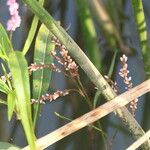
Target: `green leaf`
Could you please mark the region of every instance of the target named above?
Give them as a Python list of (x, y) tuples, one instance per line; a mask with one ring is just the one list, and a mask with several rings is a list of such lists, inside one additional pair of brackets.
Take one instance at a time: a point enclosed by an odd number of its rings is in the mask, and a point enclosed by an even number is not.
[(131, 0), (132, 7), (133, 11), (133, 13), (135, 20), (136, 27), (138, 35), (139, 43), (140, 48), (141, 48), (144, 64), (144, 68), (146, 72), (147, 77), (150, 78), (150, 58), (149, 60), (150, 56), (150, 48), (148, 38), (148, 34), (147, 29), (145, 16), (143, 6), (142, 0)]
[(6, 94), (8, 94), (10, 91), (9, 87), (7, 85), (1, 78), (0, 80), (0, 91)]
[(0, 65), (2, 65), (2, 69), (4, 73), (4, 75), (6, 79), (6, 81), (10, 90), (12, 90), (13, 89), (11, 83), (9, 76), (3, 63)]
[(97, 39), (97, 36), (94, 24), (92, 18), (92, 16), (90, 12), (89, 5), (87, 1), (88, 0), (76, 0), (78, 11), (80, 21), (83, 35), (84, 44), (87, 51), (87, 53), (90, 59), (93, 63), (98, 69), (101, 69), (102, 65), (101, 67), (101, 59), (98, 43), (96, 39)]
[(132, 7), (135, 20), (137, 32), (138, 32), (139, 43), (142, 50), (142, 53), (145, 54), (147, 49), (148, 40), (148, 36), (147, 33), (148, 35), (146, 28), (146, 23), (144, 11), (143, 7), (142, 0), (131, 0)]
[(109, 70), (108, 75), (110, 79), (112, 75), (113, 74), (116, 60), (116, 55), (117, 57), (118, 50), (115, 50), (114, 54), (113, 55), (113, 56)]
[(9, 68), (11, 72), (12, 76), (13, 87), (15, 88), (16, 102), (17, 107), (19, 110), (19, 114), (26, 136), (27, 139), (31, 150), (35, 149), (35, 141), (34, 143), (35, 138), (32, 121), (31, 108), (30, 95), (30, 91), (29, 78), (28, 67), (27, 62), (22, 52), (12, 52), (9, 56)]
[[(1, 49), (0, 50), (1, 50), (0, 54), (2, 55), (2, 53), (6, 53), (3, 55), (6, 55), (8, 57), (10, 53), (11, 51), (12, 53), (13, 48), (9, 38), (6, 31), (5, 30), (1, 23), (0, 24), (0, 43), (1, 47), (0, 45)], [(3, 51), (4, 50), (6, 51)]]
[(10, 121), (12, 117), (15, 106), (16, 96), (15, 98), (15, 93), (13, 91), (9, 93), (7, 97), (8, 113), (8, 120)]
[(93, 104), (94, 108), (96, 108), (97, 103), (101, 94), (101, 91), (97, 90), (94, 97)]
[[(29, 49), (32, 42), (34, 38), (38, 24), (39, 19), (37, 19), (39, 18), (35, 15), (32, 21), (31, 27), (29, 31), (28, 36), (24, 45), (24, 47), (22, 51), (24, 55), (26, 54)], [(44, 1), (45, 0), (39, 0), (40, 5), (42, 5), (43, 7)]]
[(0, 100), (0, 104), (8, 105), (7, 104), (7, 102), (1, 99)]
[(2, 38), (1, 42), (3, 43), (0, 43), (0, 58), (2, 58), (4, 60), (8, 60), (8, 58), (6, 54), (4, 46), (4, 42)]
[[(51, 42), (51, 39), (53, 35), (51, 34), (44, 24), (42, 24), (40, 28), (36, 39), (34, 55), (34, 63), (39, 64), (49, 64), (53, 62), (53, 57), (49, 55), (50, 51), (54, 50), (55, 46), (54, 43)], [(46, 94), (47, 91), (51, 80), (51, 76), (52, 72), (50, 69), (42, 69), (35, 72), (33, 72), (33, 97), (34, 99), (38, 99), (42, 96), (40, 95)], [(37, 117), (39, 110), (39, 105), (41, 104), (35, 104), (34, 107), (34, 125), (35, 125)]]
[(0, 142), (0, 150), (21, 150), (21, 149), (9, 143), (5, 142)]

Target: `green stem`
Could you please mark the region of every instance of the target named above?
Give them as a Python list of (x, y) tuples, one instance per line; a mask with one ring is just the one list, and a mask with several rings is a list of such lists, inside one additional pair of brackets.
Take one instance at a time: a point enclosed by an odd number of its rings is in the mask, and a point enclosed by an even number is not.
[[(77, 44), (74, 41), (66, 32), (50, 15), (43, 7), (39, 5), (39, 3), (35, 0), (23, 0), (26, 5), (31, 9), (33, 13), (37, 15), (39, 18), (55, 36), (60, 40), (62, 44), (64, 44), (70, 53), (70, 54), (76, 61), (85, 72), (98, 89), (99, 89), (107, 100), (109, 100), (113, 99), (116, 95), (113, 90), (109, 85), (105, 79), (103, 77), (92, 63), (87, 57)], [(133, 117), (126, 107), (122, 107), (122, 108), (117, 110), (116, 113), (120, 119), (121, 118), (123, 121), (123, 122), (134, 137), (136, 139), (140, 138), (144, 133), (143, 129), (141, 127), (138, 123)], [(150, 141), (147, 142), (143, 144), (143, 148), (149, 149), (150, 145)]]
[(145, 70), (147, 74), (148, 79), (150, 76), (150, 49), (148, 42), (148, 37), (146, 23), (145, 16), (143, 8), (142, 0), (131, 0), (132, 7), (135, 20), (137, 32), (138, 34), (139, 42), (143, 57), (144, 64)]
[(133, 12), (135, 20), (137, 32), (138, 32), (139, 40), (141, 49), (143, 54), (147, 53), (146, 52), (147, 44), (147, 36), (146, 25), (144, 12), (143, 7), (142, 0), (131, 0)]
[(91, 110), (93, 109), (93, 107), (91, 101), (84, 88), (79, 78), (77, 78), (76, 81), (78, 85), (84, 96), (86, 101), (88, 104)]

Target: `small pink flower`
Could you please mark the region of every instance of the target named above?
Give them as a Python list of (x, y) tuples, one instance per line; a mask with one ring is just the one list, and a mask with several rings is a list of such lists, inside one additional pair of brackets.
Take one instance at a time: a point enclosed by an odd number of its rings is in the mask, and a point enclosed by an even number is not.
[(17, 3), (13, 3), (13, 4), (9, 6), (9, 9), (10, 15), (13, 15), (17, 13), (19, 11), (17, 11), (19, 7), (19, 4)]
[(7, 5), (10, 5), (16, 2), (16, 0), (7, 0)]
[(15, 1), (17, 0), (7, 0), (7, 5), (9, 6), (9, 10), (11, 17), (8, 21), (7, 24), (7, 30), (10, 31), (15, 31), (17, 27), (19, 27), (21, 23), (21, 17), (19, 15), (19, 11), (18, 13), (19, 4)]

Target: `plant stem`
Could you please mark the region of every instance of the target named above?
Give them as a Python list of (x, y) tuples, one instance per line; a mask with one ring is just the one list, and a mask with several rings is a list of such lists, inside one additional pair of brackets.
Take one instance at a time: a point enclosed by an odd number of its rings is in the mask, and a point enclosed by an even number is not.
[(143, 7), (142, 0), (131, 0), (132, 7), (135, 20), (136, 26), (137, 31), (138, 35), (139, 42), (142, 53), (144, 64), (145, 70), (148, 78), (150, 78), (150, 58), (149, 60), (150, 56), (150, 48), (148, 42), (148, 37), (146, 23), (144, 11)]
[(77, 78), (76, 81), (78, 85), (84, 96), (86, 101), (88, 104), (91, 110), (93, 109), (93, 107), (91, 101), (84, 88), (79, 78)]

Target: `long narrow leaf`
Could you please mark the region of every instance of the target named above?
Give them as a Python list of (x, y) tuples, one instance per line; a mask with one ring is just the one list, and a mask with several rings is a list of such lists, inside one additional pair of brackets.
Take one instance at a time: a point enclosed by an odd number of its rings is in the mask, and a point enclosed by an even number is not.
[(150, 58), (149, 60), (150, 56), (150, 48), (148, 42), (148, 36), (145, 17), (142, 1), (143, 0), (131, 0), (132, 8), (133, 8), (133, 12), (135, 20), (137, 32), (138, 34), (139, 42), (143, 57), (145, 70), (149, 79), (150, 76)]
[(1, 23), (0, 24), (0, 45), (3, 46), (3, 50), (4, 49), (7, 56), (7, 58), (12, 50), (13, 50), (12, 45), (8, 37), (7, 33)]
[[(24, 55), (26, 54), (29, 49), (35, 35), (38, 24), (39, 19), (37, 19), (39, 18), (35, 15), (32, 22), (31, 27), (29, 31), (28, 36), (26, 40), (22, 51)], [(42, 5), (43, 7), (44, 1), (45, 0), (39, 0), (40, 5)]]
[(116, 55), (117, 57), (118, 50), (115, 50), (114, 55), (113, 53), (113, 58), (112, 58), (110, 67), (108, 73), (109, 78), (111, 78), (114, 71), (115, 64), (116, 60)]
[(9, 88), (5, 82), (1, 79), (0, 80), (0, 91), (6, 94), (8, 94), (10, 90), (9, 89)]
[(143, 53), (145, 53), (147, 48), (147, 40), (148, 42), (147, 38), (147, 34), (146, 23), (143, 7), (142, 0), (137, 0), (139, 1), (135, 0), (131, 0), (133, 11), (135, 19), (136, 27), (139, 37), (140, 46), (142, 50)]
[(7, 83), (10, 90), (12, 90), (13, 89), (11, 83), (10, 78), (10, 74), (8, 74), (5, 67), (3, 63), (1, 64), (4, 75), (6, 79), (6, 83)]
[(15, 106), (15, 99), (16, 101), (15, 93), (14, 92), (10, 92), (7, 97), (8, 113), (8, 120), (10, 121), (12, 117)]
[(96, 31), (94, 25), (92, 18), (92, 16), (90, 12), (89, 7), (87, 0), (76, 0), (77, 4), (78, 11), (81, 25), (82, 29), (83, 36), (85, 47), (87, 51), (87, 53), (90, 59), (99, 70), (101, 66), (101, 60), (99, 48), (98, 44)]
[[(55, 46), (51, 41), (52, 34), (49, 31), (44, 24), (42, 24), (39, 30), (36, 41), (35, 45), (34, 58), (34, 63), (39, 64), (48, 64), (52, 63), (53, 59), (49, 54), (51, 50), (54, 50)], [(43, 69), (35, 72), (33, 72), (33, 98), (35, 99), (39, 99), (44, 93), (45, 95), (47, 91), (50, 83), (51, 77), (51, 75), (52, 71), (48, 69)], [(39, 110), (39, 104), (35, 104), (34, 107), (34, 125), (35, 125), (37, 117)]]
[(25, 131), (26, 136), (31, 149), (34, 150), (35, 148), (35, 144), (34, 142), (35, 138), (33, 128), (31, 113), (30, 93), (30, 91), (29, 78), (27, 62), (25, 58), (21, 52), (12, 52), (9, 56), (9, 68), (11, 72), (12, 76), (13, 85), (15, 89), (15, 92), (17, 100), (16, 104), (19, 110), (22, 124)]

